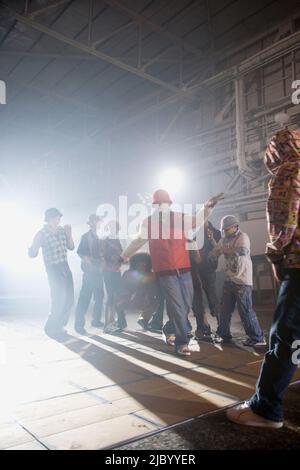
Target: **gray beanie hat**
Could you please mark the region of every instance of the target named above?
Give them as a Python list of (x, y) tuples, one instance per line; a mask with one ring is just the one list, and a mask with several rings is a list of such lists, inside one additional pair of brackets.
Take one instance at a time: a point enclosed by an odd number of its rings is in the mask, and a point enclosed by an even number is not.
[(229, 216), (224, 216), (221, 220), (221, 231), (222, 231), (236, 225), (239, 225), (239, 221), (238, 220), (235, 216), (231, 215), (227, 215)]

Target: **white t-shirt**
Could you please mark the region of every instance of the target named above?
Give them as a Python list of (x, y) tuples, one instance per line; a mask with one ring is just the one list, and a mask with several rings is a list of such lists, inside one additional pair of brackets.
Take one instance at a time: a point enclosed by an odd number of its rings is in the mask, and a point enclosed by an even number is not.
[[(235, 252), (230, 255), (224, 255), (225, 261), (225, 270), (226, 278), (225, 280), (233, 282), (240, 285), (246, 285), (253, 286), (253, 275), (252, 262), (250, 254), (250, 240), (247, 234), (240, 231), (234, 237), (226, 238), (222, 237), (216, 246), (223, 247), (234, 248)], [(239, 253), (243, 252), (243, 254)]]

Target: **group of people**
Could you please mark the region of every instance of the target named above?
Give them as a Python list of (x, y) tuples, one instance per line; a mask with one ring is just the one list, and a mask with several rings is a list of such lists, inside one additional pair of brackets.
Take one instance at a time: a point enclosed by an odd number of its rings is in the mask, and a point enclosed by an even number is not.
[[(236, 304), (247, 336), (246, 344), (250, 346), (265, 345), (265, 338), (252, 305), (252, 269), (249, 237), (240, 230), (239, 223), (235, 216), (225, 216), (221, 221), (220, 231), (214, 228), (208, 220), (213, 208), (224, 197), (220, 195), (208, 200), (202, 207), (200, 217), (174, 213), (171, 209), (172, 202), (168, 193), (162, 189), (153, 194), (154, 212), (142, 224), (140, 233), (124, 251), (119, 240), (117, 223), (111, 224), (109, 236), (99, 240), (96, 229), (101, 221), (95, 214), (90, 216), (88, 222), (90, 230), (82, 236), (78, 250), (82, 262), (83, 282), (75, 314), (75, 329), (80, 333), (85, 333), (85, 315), (92, 296), (95, 301), (92, 325), (98, 327), (104, 326), (104, 331), (114, 333), (121, 331), (126, 327), (125, 310), (137, 310), (141, 313), (138, 322), (145, 329), (162, 331), (167, 344), (174, 346), (177, 354), (187, 356), (191, 354), (189, 343), (192, 333), (188, 316), (190, 311), (194, 312), (197, 325), (195, 336), (199, 339), (212, 339), (217, 342), (231, 341), (230, 320)], [(277, 429), (283, 426), (283, 397), (297, 367), (292, 358), (295, 342), (300, 339), (300, 133), (287, 128), (278, 132), (269, 143), (265, 157), (265, 164), (272, 177), (269, 184), (269, 195), (267, 207), (267, 218), (270, 241), (266, 254), (273, 266), (274, 275), (280, 285), (278, 300), (270, 335), (269, 348), (264, 359), (254, 395), (244, 403), (228, 410), (227, 415), (229, 420), (244, 425)], [(71, 226), (60, 227), (61, 212), (53, 207), (45, 212), (45, 225), (37, 234), (29, 250), (29, 257), (37, 257), (40, 247), (42, 249), (52, 297), (51, 312), (45, 327), (45, 332), (54, 338), (62, 334), (69, 318), (69, 313), (74, 300), (72, 275), (67, 260), (67, 250), (74, 250)], [(197, 229), (197, 219), (204, 225), (205, 239), (202, 249), (187, 250), (188, 242), (185, 230)], [(217, 260), (222, 253), (226, 261), (226, 275), (221, 303), (217, 299), (215, 285)], [(211, 314), (217, 318), (218, 328), (213, 336), (203, 305), (203, 290), (206, 294)], [(104, 286), (107, 292), (104, 325), (101, 320)], [(150, 254), (138, 252), (148, 240)], [(121, 276), (121, 264), (129, 261), (129, 269)], [(163, 325), (163, 315), (166, 306), (168, 321)], [(152, 230), (154, 225), (159, 236), (152, 237)]]
[[(197, 229), (197, 216), (174, 213), (171, 209), (172, 202), (167, 191), (157, 190), (153, 197), (154, 212), (142, 225), (140, 235), (123, 251), (118, 235), (118, 227), (116, 223), (110, 226), (110, 235), (100, 241), (97, 234), (97, 227), (101, 220), (95, 215), (90, 216), (88, 223), (90, 230), (82, 236), (78, 251), (82, 261), (83, 280), (75, 316), (75, 328), (80, 333), (85, 333), (85, 315), (92, 296), (95, 301), (92, 325), (102, 327), (101, 315), (105, 284), (107, 295), (104, 330), (113, 333), (126, 328), (126, 309), (140, 310), (139, 325), (149, 329), (162, 329), (167, 343), (174, 346), (176, 353), (187, 356), (191, 354), (189, 347), (192, 327), (187, 316), (192, 309), (196, 317), (197, 327), (195, 335), (198, 339), (212, 339), (212, 334), (203, 304), (203, 290), (206, 294), (211, 314), (217, 318), (218, 327), (213, 339), (218, 342), (231, 341), (230, 320), (236, 304), (248, 339), (245, 344), (252, 346), (265, 344), (264, 335), (252, 306), (252, 269), (249, 237), (240, 230), (238, 220), (230, 215), (222, 218), (220, 231), (212, 227), (208, 219), (215, 205), (222, 199), (221, 195), (209, 199), (200, 210), (204, 227), (205, 239), (202, 249), (187, 250), (188, 242), (184, 229)], [(294, 343), (300, 339), (300, 134), (287, 128), (278, 132), (271, 140), (265, 156), (265, 164), (272, 177), (269, 184), (269, 195), (267, 207), (267, 218), (270, 241), (267, 245), (267, 256), (272, 264), (275, 277), (280, 285), (278, 300), (270, 335), (269, 349), (264, 359), (254, 395), (247, 401), (227, 411), (228, 420), (244, 425), (277, 429), (283, 427), (283, 396), (298, 366), (293, 359)], [(29, 257), (36, 257), (41, 247), (51, 290), (51, 312), (45, 327), (47, 334), (54, 337), (61, 335), (68, 321), (70, 309), (74, 300), (72, 275), (67, 260), (67, 250), (74, 250), (74, 244), (70, 226), (60, 227), (62, 213), (52, 207), (45, 212), (45, 225), (37, 234), (29, 250)], [(221, 304), (217, 299), (215, 289), (215, 278), (217, 259), (222, 253), (226, 261), (226, 276)], [(137, 253), (148, 240), (150, 253)], [(129, 261), (129, 269), (121, 276), (121, 264)], [(163, 314), (166, 306), (168, 320), (163, 326)], [(164, 232), (167, 225), (170, 229), (167, 237)], [(158, 236), (152, 237), (153, 226)]]
[[(96, 213), (88, 218), (89, 231), (81, 236), (77, 252), (81, 259), (82, 284), (75, 312), (75, 331), (82, 335), (88, 334), (85, 328), (87, 310), (93, 296), (94, 303), (91, 326), (103, 328), (104, 333), (116, 334), (127, 328), (126, 311), (139, 312), (138, 324), (145, 330), (162, 331), (165, 342), (174, 347), (177, 354), (187, 356), (191, 354), (189, 343), (193, 336), (198, 340), (218, 342), (228, 342), (232, 340), (230, 329), (231, 317), (236, 304), (247, 336), (246, 346), (266, 345), (264, 335), (252, 306), (252, 265), (250, 255), (250, 244), (248, 236), (240, 230), (236, 216), (224, 216), (219, 231), (208, 220), (214, 206), (224, 197), (219, 195), (207, 201), (195, 216), (171, 211), (172, 200), (166, 190), (157, 190), (153, 196), (154, 213), (143, 222), (138, 235), (124, 251), (119, 238), (120, 227), (117, 221), (111, 221), (106, 228), (106, 236), (99, 237), (99, 229), (103, 221)], [(74, 245), (70, 226), (61, 227), (60, 223), (62, 215), (57, 208), (49, 208), (45, 214), (45, 226), (37, 234), (29, 250), (29, 257), (36, 257), (41, 247), (42, 250), (52, 297), (51, 312), (45, 326), (46, 333), (53, 338), (63, 337), (74, 298), (73, 279), (67, 258), (67, 250), (74, 250)], [(218, 257), (223, 254), (226, 261), (226, 277), (221, 304), (218, 300), (216, 292), (216, 273)], [(197, 247), (196, 238), (188, 239), (188, 232), (200, 229), (204, 229), (204, 242), (201, 248)], [(205, 310), (203, 292), (206, 296), (211, 315), (217, 319), (218, 329), (213, 333)], [(196, 319), (196, 329), (193, 335), (189, 314), (192, 310)], [(123, 263), (129, 263), (129, 268), (122, 275), (121, 270)], [(149, 245), (149, 253), (140, 251), (147, 241)], [(103, 315), (104, 287), (106, 292), (105, 310)], [(166, 309), (168, 319), (164, 324), (163, 317)]]

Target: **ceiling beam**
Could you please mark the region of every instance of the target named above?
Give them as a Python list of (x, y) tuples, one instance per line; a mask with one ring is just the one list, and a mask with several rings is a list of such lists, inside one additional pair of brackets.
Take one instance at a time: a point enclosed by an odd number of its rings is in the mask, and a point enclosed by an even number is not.
[(174, 44), (197, 56), (202, 60), (204, 55), (203, 52), (196, 47), (190, 44), (185, 40), (174, 34), (168, 31), (161, 26), (153, 22), (145, 16), (127, 7), (119, 1), (115, 0), (103, 0), (106, 4), (120, 11), (131, 18), (138, 23), (147, 25), (149, 28), (165, 37)]
[(92, 136), (101, 135), (121, 129), (137, 122), (141, 119), (178, 101), (184, 99), (190, 99), (196, 93), (204, 89), (210, 88), (219, 87), (231, 82), (236, 78), (258, 69), (291, 52), (300, 48), (300, 31), (299, 31), (263, 49), (259, 52), (244, 60), (237, 66), (233, 66), (197, 83), (191, 87), (184, 87), (179, 91), (144, 110), (131, 116), (124, 121), (116, 125), (114, 129), (110, 129), (105, 131), (94, 131)]
[[(66, 60), (67, 59), (95, 61), (98, 58), (90, 55), (59, 53), (28, 51), (18, 50), (6, 49), (0, 48), (0, 55), (27, 57), (36, 58), (50, 58), (61, 59)], [(172, 58), (161, 58), (163, 57), (154, 59), (156, 62), (170, 64), (178, 64), (178, 59)], [(119, 60), (126, 61), (136, 63), (137, 60), (136, 57), (130, 56), (124, 56), (120, 57), (115, 57)], [(183, 64), (195, 64), (195, 60), (189, 59), (183, 59)], [(143, 57), (142, 61), (145, 62), (152, 60), (152, 58)], [(144, 64), (147, 68), (148, 63)]]
[(73, 39), (70, 38), (46, 26), (35, 21), (28, 17), (19, 14), (9, 8), (9, 9), (14, 15), (17, 21), (45, 34), (59, 41), (100, 59), (141, 78), (161, 87), (176, 93), (181, 89), (168, 83), (152, 75), (150, 75), (111, 56)]
[(41, 14), (47, 13), (51, 11), (52, 9), (56, 8), (61, 5), (65, 3), (66, 3), (67, 0), (59, 0), (52, 2), (50, 5), (40, 8), (29, 13), (28, 16), (33, 19), (37, 16)]

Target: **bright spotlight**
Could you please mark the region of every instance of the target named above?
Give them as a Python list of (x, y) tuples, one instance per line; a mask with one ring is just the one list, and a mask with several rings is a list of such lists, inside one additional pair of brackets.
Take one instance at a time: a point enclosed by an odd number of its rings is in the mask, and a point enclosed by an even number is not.
[(160, 182), (161, 188), (165, 189), (171, 193), (179, 192), (183, 185), (183, 175), (181, 171), (179, 169), (175, 168), (171, 168), (163, 172), (161, 176)]
[(27, 213), (19, 206), (13, 203), (0, 203), (0, 210), (1, 227), (0, 236), (0, 265), (4, 266), (11, 271), (24, 272), (29, 272), (32, 264), (28, 258), (27, 251), (37, 227), (37, 223), (31, 215)]

